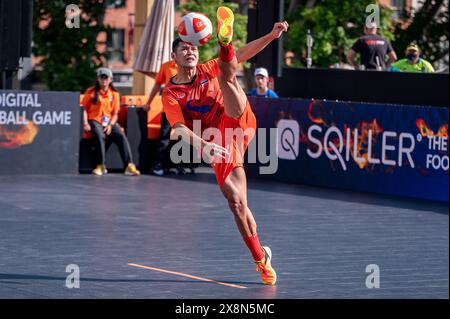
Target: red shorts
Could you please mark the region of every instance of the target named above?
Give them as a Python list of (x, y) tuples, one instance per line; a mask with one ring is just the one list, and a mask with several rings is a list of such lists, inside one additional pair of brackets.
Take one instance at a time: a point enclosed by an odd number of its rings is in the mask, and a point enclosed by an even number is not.
[[(220, 162), (211, 163), (214, 170), (219, 187), (221, 188), (229, 174), (237, 167), (242, 167), (243, 163), (244, 155), (250, 142), (256, 133), (256, 118), (248, 101), (246, 107), (243, 113), (239, 118), (235, 119), (228, 116), (224, 112), (218, 126), (218, 130), (222, 133), (222, 146), (228, 149), (232, 157)], [(241, 129), (237, 131), (243, 132), (243, 135), (236, 134), (230, 134), (233, 129)], [(227, 128), (232, 130), (226, 130)]]

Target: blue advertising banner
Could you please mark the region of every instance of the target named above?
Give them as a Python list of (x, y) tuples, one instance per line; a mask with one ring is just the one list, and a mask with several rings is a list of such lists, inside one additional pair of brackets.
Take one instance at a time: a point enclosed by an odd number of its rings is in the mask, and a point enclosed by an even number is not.
[(77, 172), (78, 164), (78, 154), (80, 134), (80, 120), (79, 93), (71, 92), (44, 92), (22, 91), (8, 91), (0, 90), (0, 174), (72, 174)]
[[(263, 145), (267, 154), (276, 150), (276, 156), (269, 157), (271, 162), (251, 161), (246, 166), (249, 175), (289, 182), (347, 189), (358, 191), (380, 193), (443, 201), (448, 201), (449, 182), (448, 175), (449, 162), (448, 151), (448, 108), (441, 107), (369, 104), (314, 100), (249, 98), (258, 123), (257, 137), (251, 142), (257, 144), (258, 152)], [(277, 128), (275, 132), (276, 138), (268, 139), (270, 128)]]

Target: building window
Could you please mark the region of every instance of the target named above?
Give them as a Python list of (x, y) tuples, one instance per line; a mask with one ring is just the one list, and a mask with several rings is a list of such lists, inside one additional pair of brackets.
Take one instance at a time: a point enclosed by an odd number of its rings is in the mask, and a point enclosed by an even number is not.
[(124, 29), (111, 29), (108, 31), (107, 40), (107, 49), (108, 59), (109, 61), (120, 62), (124, 62), (125, 55), (124, 54), (124, 33), (125, 33)]
[(392, 7), (394, 11), (393, 14), (393, 18), (396, 19), (402, 19), (406, 17), (406, 7), (405, 0), (391, 0), (391, 7)]
[(107, 9), (108, 8), (124, 8), (126, 5), (126, 0), (106, 0)]

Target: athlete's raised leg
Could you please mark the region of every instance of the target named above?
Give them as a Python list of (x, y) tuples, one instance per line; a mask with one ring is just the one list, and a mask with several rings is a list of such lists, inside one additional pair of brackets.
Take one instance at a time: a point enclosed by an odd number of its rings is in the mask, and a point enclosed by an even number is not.
[(220, 47), (220, 57), (218, 63), (220, 71), (218, 76), (219, 84), (223, 94), (224, 100), (224, 108), (227, 115), (232, 118), (239, 118), (243, 113), (247, 104), (247, 98), (245, 93), (237, 80), (236, 74), (238, 66), (238, 62), (231, 42), (232, 40), (234, 16), (232, 11), (226, 7), (219, 7), (217, 11), (217, 17), (218, 25), (217, 29)]

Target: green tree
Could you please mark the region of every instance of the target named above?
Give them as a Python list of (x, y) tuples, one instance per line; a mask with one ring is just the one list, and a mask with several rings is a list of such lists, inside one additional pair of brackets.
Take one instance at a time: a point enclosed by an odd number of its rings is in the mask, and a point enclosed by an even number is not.
[[(308, 30), (311, 30), (314, 40), (312, 53), (313, 65), (317, 67), (328, 67), (334, 64), (347, 61), (346, 54), (358, 37), (362, 35), (366, 17), (371, 13), (366, 13), (366, 7), (370, 4), (376, 3), (376, 1), (364, 0), (289, 0), (285, 2), (286, 18), (290, 26), (284, 45), (284, 49), (294, 51), (300, 58), (298, 61), (300, 65), (305, 65), (306, 55), (306, 39)], [(394, 39), (392, 28), (391, 10), (380, 7), (380, 24), (381, 22), (380, 34), (390, 40)]]
[(414, 41), (421, 49), (423, 57), (432, 63), (444, 60), (448, 68), (449, 40), (449, 30), (448, 26), (449, 20), (449, 0), (424, 0), (419, 10), (414, 14), (414, 18), (406, 28), (401, 24), (397, 25), (395, 31), (396, 39), (393, 45), (397, 53), (402, 56), (407, 46)]
[(176, 9), (183, 14), (190, 12), (197, 12), (202, 13), (209, 17), (213, 26), (213, 36), (209, 42), (199, 48), (199, 57), (201, 62), (205, 62), (218, 56), (219, 48), (217, 42), (216, 27), (217, 23), (216, 14), (217, 8), (221, 6), (226, 6), (230, 8), (234, 11), (235, 17), (233, 39), (233, 45), (236, 50), (246, 44), (247, 34), (247, 17), (241, 14), (237, 13), (239, 4), (228, 1), (220, 0), (191, 0), (181, 5)]
[(95, 69), (102, 64), (103, 54), (98, 51), (98, 45), (103, 43), (96, 42), (99, 33), (106, 30), (103, 24), (103, 18), (106, 7), (106, 1), (88, 0), (79, 0), (77, 5), (81, 11), (79, 28), (66, 28), (66, 7), (75, 1), (56, 0), (58, 1), (34, 0), (33, 48), (33, 54), (40, 58), (38, 77), (51, 90), (61, 91), (65, 90), (76, 91), (82, 91), (92, 84), (95, 77)]

